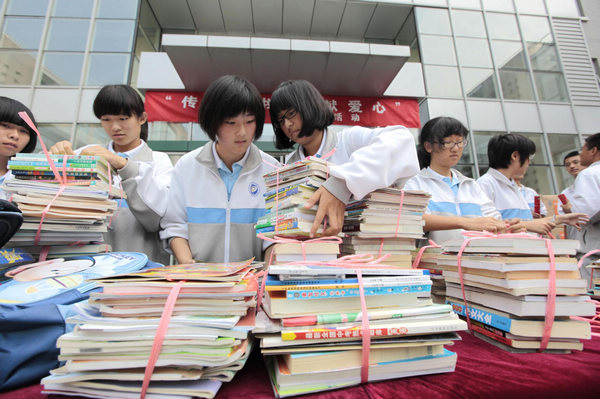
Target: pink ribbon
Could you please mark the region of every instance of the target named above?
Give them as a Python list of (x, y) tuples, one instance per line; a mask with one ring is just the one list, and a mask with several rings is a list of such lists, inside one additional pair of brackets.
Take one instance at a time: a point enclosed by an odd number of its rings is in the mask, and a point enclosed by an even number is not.
[(370, 346), (371, 342), (370, 333), (370, 326), (364, 291), (364, 287), (362, 277), (362, 272), (358, 269), (356, 272), (359, 285), (359, 290), (361, 303), (362, 319), (362, 353), (361, 376), (361, 383), (367, 383), (369, 380), (369, 368)]
[(140, 395), (140, 399), (144, 399), (157, 361), (167, 332), (169, 323), (174, 309), (175, 304), (181, 288), (185, 280), (180, 280), (171, 289), (166, 301), (155, 336), (150, 356), (147, 365), (145, 369), (144, 378)]
[(465, 249), (472, 240), (488, 238), (493, 239), (501, 239), (505, 238), (514, 239), (516, 238), (521, 239), (545, 240), (550, 260), (549, 285), (545, 315), (544, 326), (539, 352), (544, 351), (547, 347), (550, 337), (552, 326), (554, 322), (556, 293), (556, 268), (554, 252), (551, 240), (542, 238), (525, 233), (508, 233), (496, 234), (485, 231), (466, 231), (462, 233), (466, 238), (462, 244), (457, 256), (457, 264), (463, 300), (465, 307), (465, 312), (468, 328), (472, 330), (470, 319), (468, 305), (465, 293), (462, 269), (462, 255)]
[(437, 244), (432, 240), (428, 240), (430, 245), (424, 246), (420, 248), (414, 261), (413, 260), (412, 268), (414, 269), (418, 268), (419, 265), (421, 261), (423, 255), (425, 251), (429, 248), (441, 248), (441, 246)]

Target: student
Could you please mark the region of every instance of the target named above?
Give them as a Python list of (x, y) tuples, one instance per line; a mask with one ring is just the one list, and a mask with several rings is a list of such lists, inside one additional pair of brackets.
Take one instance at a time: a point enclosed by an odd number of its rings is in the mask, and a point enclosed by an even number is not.
[(556, 224), (565, 223), (573, 225), (579, 228), (579, 224), (584, 223), (587, 219), (585, 214), (556, 215), (552, 217), (534, 219), (528, 204), (513, 179), (516, 176), (523, 176), (527, 170), (536, 150), (535, 143), (528, 138), (522, 135), (510, 133), (498, 135), (491, 138), (488, 144), (488, 157), (490, 169), (476, 181), (499, 210), (503, 219), (519, 218), (527, 230), (540, 234), (547, 234), (554, 228)]
[(33, 122), (36, 123), (32, 113), (25, 105), (20, 102), (10, 98), (0, 96), (0, 199), (8, 199), (7, 193), (2, 190), (1, 185), (6, 179), (10, 179), (14, 177), (7, 168), (9, 159), (17, 153), (21, 152), (30, 153), (34, 150), (37, 142), (37, 138), (36, 134), (18, 114), (20, 112), (26, 112)]
[[(582, 212), (590, 215), (590, 221), (581, 231), (578, 237), (581, 243), (581, 247), (577, 254), (580, 256), (594, 249), (600, 249), (600, 132), (586, 138), (580, 154), (581, 164), (586, 168), (580, 171), (575, 180), (573, 187), (572, 207), (574, 212)], [(580, 270), (583, 277), (590, 280), (590, 271), (585, 267), (581, 267)], [(600, 258), (599, 254), (585, 259), (584, 266)]]
[(429, 238), (439, 244), (451, 239), (463, 239), (462, 234), (463, 230), (489, 231), (495, 233), (504, 232), (508, 229), (519, 229), (518, 220), (513, 220), (508, 223), (502, 221), (501, 216), (492, 202), (473, 179), (465, 176), (453, 168), (458, 163), (467, 144), (468, 131), (460, 121), (450, 117), (437, 117), (427, 122), (421, 130), (419, 137), (418, 152), (421, 169), (420, 173), (409, 180), (405, 185), (406, 189), (422, 190), (428, 192), (432, 195), (423, 218), (425, 222), (424, 230), (429, 233)]
[(252, 142), (260, 137), (263, 129), (265, 113), (262, 97), (256, 88), (243, 77), (228, 75), (221, 77), (212, 83), (206, 91), (199, 107), (199, 123), (212, 142), (184, 155), (175, 166), (167, 210), (162, 222), (161, 238), (167, 241), (179, 263), (190, 263), (194, 261), (215, 262), (241, 261), (253, 257), (257, 260), (262, 259), (263, 241), (257, 238), (254, 226), (259, 217), (266, 213), (263, 195), (266, 191), (263, 176), (280, 165), (275, 159), (257, 148)]
[(361, 199), (369, 192), (392, 185), (399, 179), (409, 178), (418, 173), (418, 161), (413, 138), (410, 132), (403, 126), (391, 126), (383, 128), (371, 129), (360, 127), (352, 127), (339, 132), (328, 131), (327, 127), (333, 123), (334, 115), (328, 103), (310, 82), (303, 80), (290, 80), (282, 83), (272, 94), (270, 105), (270, 114), (275, 134), (277, 148), (284, 149), (293, 148), (294, 144), (298, 144), (297, 149), (286, 158), (286, 163), (292, 163), (310, 156), (320, 157), (336, 150), (327, 160), (332, 164), (330, 168), (331, 177), (314, 193), (305, 206), (310, 207), (318, 203), (318, 210), (311, 231), (311, 238), (315, 233), (326, 215), (329, 223), (322, 235), (337, 235), (342, 229), (345, 206), (352, 194), (357, 199)]
[(547, 210), (540, 196), (540, 213), (535, 213), (535, 197), (540, 195), (533, 189), (524, 185), (520, 183), (524, 176), (522, 175), (516, 175), (512, 177), (519, 190), (521, 194), (526, 201), (531, 211), (534, 218), (545, 217), (547, 214)]
[[(565, 168), (570, 175), (574, 178), (576, 178), (580, 171), (586, 168), (586, 166), (582, 165), (580, 161), (580, 153), (576, 150), (569, 153), (564, 157), (563, 162)], [(572, 184), (565, 189), (560, 193), (565, 195), (567, 199), (567, 203), (560, 206), (561, 213), (568, 213), (572, 212), (572, 207), (571, 200), (573, 196), (573, 192), (574, 184)]]
[(120, 183), (127, 196), (127, 201), (119, 200), (119, 207), (113, 217), (109, 230), (105, 236), (105, 241), (111, 245), (113, 251), (129, 251), (146, 253), (151, 261), (169, 264), (170, 256), (164, 249), (158, 234), (160, 227), (160, 219), (166, 211), (168, 193), (173, 167), (170, 159), (167, 154), (151, 150), (146, 143), (148, 134), (147, 125), (147, 117), (142, 98), (132, 87), (125, 85), (109, 85), (103, 87), (94, 100), (93, 109), (106, 133), (111, 139), (107, 146), (89, 145), (73, 151), (71, 142), (65, 141), (57, 143), (49, 150), (53, 154), (74, 154), (103, 156), (118, 173), (113, 178), (113, 184), (118, 187)]

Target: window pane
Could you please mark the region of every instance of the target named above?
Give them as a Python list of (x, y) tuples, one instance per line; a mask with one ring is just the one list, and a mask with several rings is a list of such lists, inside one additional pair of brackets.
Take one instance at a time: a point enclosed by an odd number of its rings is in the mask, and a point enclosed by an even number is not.
[(48, 5), (48, 0), (9, 0), (7, 11), (6, 15), (16, 15), (39, 16), (45, 16), (47, 11)]
[(137, 16), (138, 0), (100, 0), (100, 4), (97, 15), (98, 18), (130, 19), (135, 19)]
[(483, 38), (487, 37), (483, 21), (482, 13), (475, 11), (453, 10), (451, 13), (454, 29), (454, 33), (458, 36), (463, 36)]
[(575, 150), (579, 151), (581, 147), (578, 135), (574, 134), (548, 134), (548, 138), (551, 149), (553, 164), (563, 166), (563, 162), (565, 155)]
[(12, 51), (0, 51), (0, 84), (11, 85), (31, 85), (36, 59), (36, 52)]
[(107, 134), (100, 124), (78, 124), (76, 128), (75, 140), (74, 141), (75, 148), (79, 148), (85, 145), (94, 144), (105, 145), (111, 140)]
[(540, 195), (544, 195), (555, 194), (555, 191), (551, 182), (552, 180), (550, 169), (548, 166), (530, 166), (527, 170), (524, 177), (521, 182), (524, 186), (530, 187), (536, 190)]
[(499, 72), (502, 90), (503, 95), (505, 99), (520, 100), (533, 100), (533, 93), (531, 81), (529, 73), (525, 72), (508, 70), (500, 70)]
[(512, 0), (482, 0), (482, 3), (485, 10), (492, 11), (514, 12)]
[(130, 57), (129, 54), (91, 54), (90, 57), (86, 83), (88, 85), (122, 84), (127, 82), (127, 77)]
[(192, 123), (192, 131), (191, 140), (194, 141), (202, 141), (209, 140), (207, 134), (203, 131), (198, 123)]
[(149, 127), (149, 140), (159, 140), (163, 141), (168, 140), (189, 141), (191, 134), (191, 124), (189, 123), (154, 122), (152, 122)]
[(4, 25), (1, 38), (0, 39), (0, 47), (5, 48), (38, 49), (44, 24), (44, 19), (40, 18), (32, 18), (6, 17), (4, 21)]
[(462, 97), (462, 92), (459, 83), (458, 68), (448, 67), (424, 65), (425, 80), (427, 88), (428, 95), (434, 97)]
[(561, 70), (558, 57), (556, 50), (556, 46), (554, 44), (534, 43), (528, 43), (528, 49), (532, 67), (534, 71), (559, 71)]
[(520, 37), (517, 23), (515, 15), (495, 13), (487, 13), (486, 18), (488, 26), (488, 31), (490, 38), (495, 39), (520, 40)]
[(449, 0), (449, 4), (454, 7), (468, 8), (477, 9), (481, 9), (481, 5), (479, 1), (480, 0)]
[(550, 43), (554, 42), (552, 37), (549, 23), (547, 17), (521, 16), (520, 19), (523, 36), (524, 40), (530, 42), (541, 42)]
[[(160, 26), (157, 21), (153, 13), (146, 1), (142, 2), (140, 14), (139, 25), (143, 31), (154, 48), (153, 51), (157, 51), (159, 47), (160, 41), (160, 32), (161, 34)], [(411, 18), (411, 23), (413, 27), (413, 33), (414, 31), (414, 20), (415, 19)]]
[(483, 173), (479, 172), (482, 174), (487, 171), (487, 166), (489, 162), (487, 154), (487, 148), (490, 138), (500, 133), (497, 132), (473, 132), (475, 142), (473, 143), (477, 159), (480, 166), (480, 172), (482, 168), (483, 169)]
[(51, 22), (46, 46), (46, 50), (63, 51), (85, 51), (90, 21), (83, 19), (69, 19), (53, 18)]
[(525, 55), (523, 47), (521, 43), (512, 41), (500, 41), (494, 40), (492, 43), (492, 49), (494, 57), (494, 61), (499, 69), (505, 68), (516, 69), (526, 69)]
[(575, 0), (547, 0), (548, 11), (550, 15), (557, 16), (563, 16), (578, 17), (580, 16), (578, 7)]
[(45, 53), (43, 60), (40, 80), (40, 84), (45, 85), (70, 85), (74, 86), (79, 85), (83, 63), (84, 55), (83, 53)]
[(544, 0), (515, 0), (516, 7), (519, 13), (540, 14), (545, 14), (546, 12), (544, 4)]
[(91, 17), (93, 2), (93, 0), (56, 0), (54, 8), (52, 15), (59, 17)]
[[(55, 144), (60, 141), (66, 140), (70, 140), (71, 128), (71, 124), (38, 124), (38, 128), (43, 138), (44, 143), (47, 148), (49, 148)], [(38, 139), (35, 151), (40, 152), (42, 151), (40, 142)]]
[(420, 8), (416, 8), (416, 15), (418, 31), (421, 34), (436, 34), (451, 35), (450, 23), (447, 10), (431, 8)]
[(530, 139), (535, 143), (536, 147), (536, 151), (535, 156), (530, 165), (540, 165), (549, 164), (549, 158), (545, 147), (543, 143), (543, 139), (542, 134), (530, 133), (518, 133)]
[(473, 98), (498, 98), (496, 81), (493, 69), (462, 68), (461, 71), (464, 89), (468, 97)]
[(568, 95), (566, 85), (562, 73), (558, 72), (534, 72), (538, 96), (541, 101), (547, 101), (568, 102)]
[(451, 37), (425, 35), (421, 35), (420, 39), (421, 51), (421, 58), (423, 63), (429, 64), (452, 65), (456, 65), (456, 61), (453, 42)]
[(460, 38), (456, 38), (457, 55), (461, 66), (474, 67), (492, 67), (491, 59), (487, 40), (483, 39)]
[(123, 21), (97, 20), (95, 26), (95, 30), (92, 48), (92, 51), (130, 52), (132, 47), (134, 29), (135, 25), (134, 21)]

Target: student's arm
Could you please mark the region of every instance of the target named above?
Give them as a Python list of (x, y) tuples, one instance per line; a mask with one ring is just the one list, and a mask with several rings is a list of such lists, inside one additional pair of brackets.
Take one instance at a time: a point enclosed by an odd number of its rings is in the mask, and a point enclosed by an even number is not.
[(173, 237), (170, 242), (170, 247), (176, 259), (178, 264), (185, 264), (194, 263), (194, 261), (189, 244), (188, 240), (180, 237)]
[(52, 154), (59, 154), (74, 155), (75, 153), (73, 149), (72, 144), (71, 142), (64, 140), (66, 141), (62, 141), (58, 142), (52, 146), (48, 151)]
[(467, 218), (467, 217), (424, 214), (423, 219), (425, 222), (424, 231), (446, 230), (459, 229), (478, 231), (487, 231), (495, 233), (501, 232), (506, 230), (507, 226), (505, 222), (492, 217)]
[(129, 208), (136, 218), (137, 221), (141, 223), (146, 231), (151, 232), (155, 232), (160, 230), (160, 219), (165, 214), (167, 207), (169, 190), (173, 168), (171, 161), (167, 154), (159, 153), (153, 153), (154, 162), (142, 162), (127, 160), (126, 165), (117, 171), (122, 180), (122, 186), (127, 195), (127, 201)]

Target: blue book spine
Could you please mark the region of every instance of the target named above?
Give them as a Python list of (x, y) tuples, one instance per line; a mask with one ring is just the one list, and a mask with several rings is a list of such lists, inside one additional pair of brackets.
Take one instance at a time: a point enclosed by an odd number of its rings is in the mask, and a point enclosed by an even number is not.
[[(281, 223), (281, 221), (278, 226), (278, 231), (284, 230), (288, 230), (298, 228), (298, 219), (294, 219), (289, 221)], [(263, 233), (275, 231), (275, 226), (268, 226), (270, 227), (258, 228), (256, 230), (257, 234), (259, 233)]]
[[(325, 289), (303, 290), (292, 290), (286, 291), (286, 299), (291, 300), (324, 299), (333, 298), (355, 297), (359, 297), (360, 293), (358, 288), (349, 288), (347, 289)], [(430, 292), (431, 288), (431, 284), (416, 284), (414, 285), (406, 285), (387, 287), (365, 287), (364, 290), (365, 296), (386, 295), (391, 295), (411, 293), (419, 293)]]
[[(285, 194), (279, 198), (281, 199), (290, 196), (299, 192), (299, 187), (297, 186), (293, 186), (291, 187), (287, 187), (281, 188), (279, 189), (280, 195), (283, 193)], [(265, 201), (268, 202), (275, 201), (275, 190), (272, 190), (268, 192), (263, 195), (266, 197), (274, 196), (271, 198)]]
[(358, 279), (326, 279), (304, 280), (291, 280), (281, 281), (276, 277), (268, 274), (267, 278), (266, 285), (275, 286), (305, 285), (328, 284), (354, 284), (358, 283)]
[[(511, 324), (511, 319), (470, 305), (468, 306), (470, 319), (474, 320), (499, 329), (503, 331), (510, 332)], [(451, 305), (454, 311), (458, 314), (466, 317), (465, 306), (462, 304), (447, 300), (446, 303)]]

